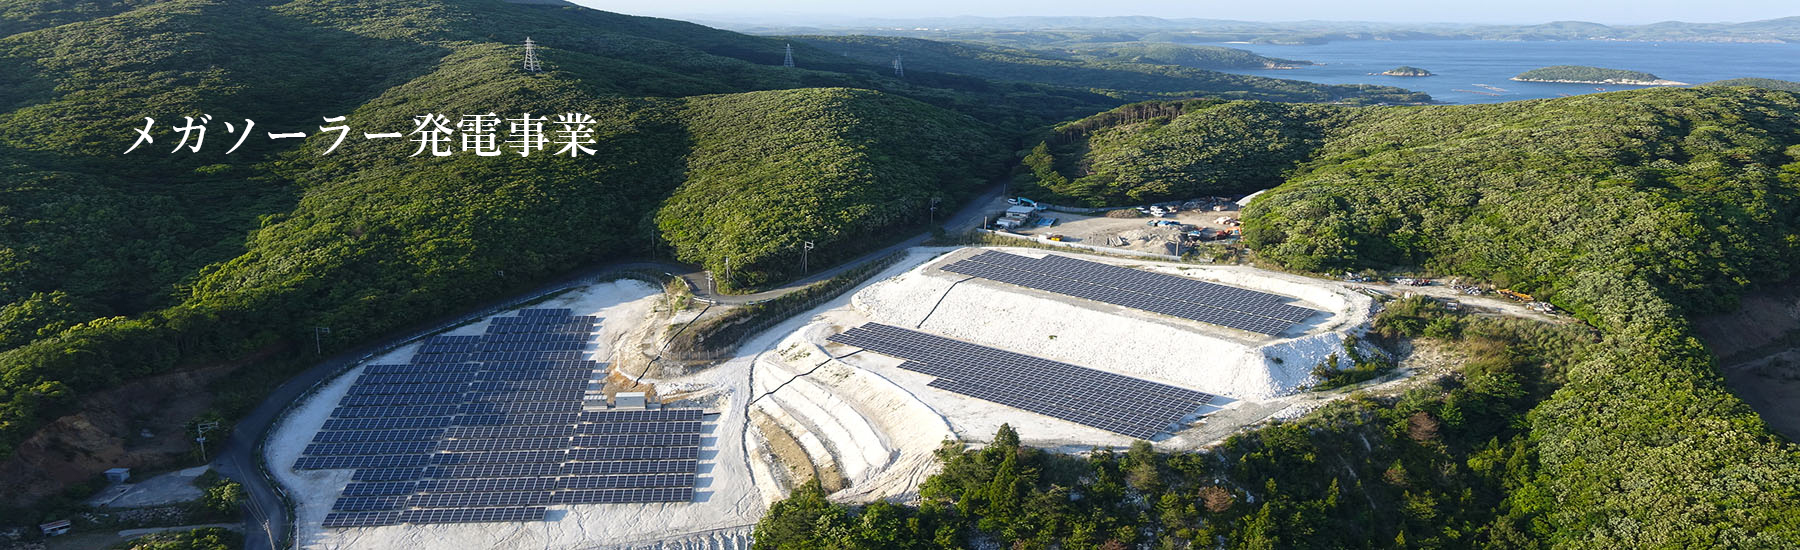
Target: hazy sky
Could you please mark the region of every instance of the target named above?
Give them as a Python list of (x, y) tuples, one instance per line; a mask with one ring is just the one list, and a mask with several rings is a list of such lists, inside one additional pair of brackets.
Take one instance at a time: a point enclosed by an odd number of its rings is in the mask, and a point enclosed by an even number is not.
[(1040, 15), (1148, 15), (1169, 18), (1189, 17), (1265, 21), (1323, 20), (1360, 21), (1503, 23), (1538, 23), (1559, 20), (1579, 20), (1619, 24), (1633, 24), (1673, 20), (1696, 22), (1745, 21), (1800, 15), (1800, 4), (1793, 0), (1378, 0), (1233, 0), (1229, 1), (1063, 0), (907, 0), (883, 2), (828, 0), (572, 0), (589, 7), (631, 14), (669, 17), (680, 16), (752, 14), (761, 16), (790, 14), (800, 16), (905, 17)]

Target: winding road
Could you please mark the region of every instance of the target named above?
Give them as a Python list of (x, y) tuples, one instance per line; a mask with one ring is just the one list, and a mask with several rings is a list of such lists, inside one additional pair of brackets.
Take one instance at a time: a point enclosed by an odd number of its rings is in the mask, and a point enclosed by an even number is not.
[[(748, 304), (772, 299), (904, 249), (923, 244), (932, 234), (926, 232), (820, 271), (776, 289), (751, 294), (725, 295), (714, 292), (710, 273), (696, 267), (668, 262), (639, 260), (613, 262), (595, 266), (521, 294), (488, 302), (461, 314), (415, 326), (395, 336), (348, 350), (327, 358), (279, 386), (261, 404), (237, 422), (213, 465), (215, 471), (242, 484), (246, 492), (245, 517), (245, 550), (275, 550), (293, 525), (279, 487), (263, 471), (260, 444), (281, 414), (316, 387), (358, 363), (392, 349), (461, 324), (510, 310), (521, 304), (549, 294), (598, 282), (621, 272), (651, 270), (672, 274), (685, 280), (697, 299), (719, 304)], [(996, 184), (967, 202), (963, 208), (945, 218), (943, 229), (952, 233), (981, 225), (985, 212), (999, 199), (1004, 186)]]

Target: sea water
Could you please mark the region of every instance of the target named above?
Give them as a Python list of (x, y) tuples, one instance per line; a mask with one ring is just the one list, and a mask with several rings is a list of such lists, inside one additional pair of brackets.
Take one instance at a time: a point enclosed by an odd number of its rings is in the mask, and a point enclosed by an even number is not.
[[(1231, 43), (1206, 44), (1244, 49), (1269, 57), (1310, 61), (1321, 64), (1286, 70), (1232, 70), (1228, 72), (1332, 84), (1374, 84), (1400, 87), (1429, 93), (1435, 100), (1447, 103), (1488, 103), (1643, 88), (1639, 86), (1517, 82), (1508, 79), (1527, 70), (1554, 65), (1580, 65), (1648, 72), (1667, 80), (1695, 84), (1740, 77), (1756, 77), (1800, 81), (1800, 43), (1730, 43), (1621, 41), (1359, 40), (1312, 45), (1274, 45)], [(1394, 77), (1375, 74), (1403, 65), (1424, 68), (1438, 76), (1426, 77)]]

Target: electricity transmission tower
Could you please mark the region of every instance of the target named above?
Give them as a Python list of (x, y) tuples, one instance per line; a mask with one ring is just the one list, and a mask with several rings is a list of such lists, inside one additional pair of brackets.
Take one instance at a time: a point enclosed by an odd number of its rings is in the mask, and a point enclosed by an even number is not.
[(903, 57), (897, 54), (892, 64), (895, 76), (899, 78), (904, 78)]
[(785, 47), (784, 59), (783, 63), (784, 67), (791, 68), (795, 67), (792, 45), (788, 43)]
[(535, 43), (528, 36), (524, 44), (524, 56), (523, 67), (526, 72), (536, 73), (541, 72), (542, 69), (535, 50)]

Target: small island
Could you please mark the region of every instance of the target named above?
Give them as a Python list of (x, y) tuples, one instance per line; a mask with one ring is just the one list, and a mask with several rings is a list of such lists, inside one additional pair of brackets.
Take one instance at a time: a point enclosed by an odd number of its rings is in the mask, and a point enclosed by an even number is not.
[(1667, 80), (1646, 72), (1573, 65), (1560, 65), (1540, 68), (1525, 72), (1511, 78), (1512, 81), (1594, 84), (1652, 86), (1681, 86), (1687, 83)]
[(1400, 66), (1384, 72), (1375, 74), (1386, 76), (1405, 77), (1422, 77), (1435, 76), (1434, 73), (1422, 68), (1407, 66)]

